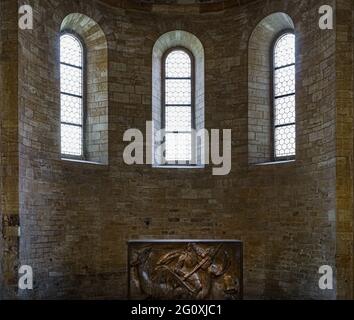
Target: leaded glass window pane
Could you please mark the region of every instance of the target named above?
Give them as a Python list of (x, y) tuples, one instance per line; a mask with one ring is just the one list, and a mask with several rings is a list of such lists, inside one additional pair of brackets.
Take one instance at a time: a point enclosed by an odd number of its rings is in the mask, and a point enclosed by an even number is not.
[(82, 123), (82, 99), (77, 97), (76, 97), (63, 94), (61, 96), (61, 118), (62, 122), (75, 124), (77, 125), (81, 125)]
[(295, 35), (291, 33), (285, 33), (284, 35), (280, 36), (275, 45), (274, 50), (274, 111), (273, 115), (274, 119), (274, 153), (275, 159), (289, 158), (295, 156), (296, 148), (296, 141), (295, 94), (296, 93), (295, 86)]
[(276, 153), (278, 157), (286, 157), (291, 156), (295, 154), (295, 125), (287, 125), (289, 126), (277, 127), (275, 130), (275, 145)]
[(166, 160), (169, 162), (179, 161), (183, 162), (191, 159), (191, 133), (166, 133)]
[(61, 63), (65, 63), (79, 67), (82, 67), (83, 58), (82, 55), (82, 48), (81, 44), (78, 40), (77, 38), (72, 35), (68, 34), (65, 34), (61, 36), (60, 45), (60, 49)]
[(166, 109), (166, 130), (170, 132), (174, 132), (179, 131), (183, 132), (187, 131), (187, 132), (191, 130), (191, 108), (187, 106), (188, 107), (178, 106), (167, 106)]
[(82, 152), (82, 131), (81, 127), (72, 125), (62, 124), (61, 127), (61, 138), (62, 154), (76, 156), (81, 156)]
[(169, 54), (166, 60), (166, 76), (170, 78), (190, 78), (191, 76), (191, 63), (189, 55), (185, 52), (181, 50), (175, 50)]
[(192, 70), (192, 59), (188, 53), (181, 49), (177, 49), (170, 52), (167, 56), (165, 62), (165, 73), (164, 86), (165, 90), (164, 95), (165, 96), (164, 103), (164, 120), (166, 152), (165, 158), (168, 163), (183, 163), (192, 161), (192, 131), (193, 125), (192, 121), (193, 117), (192, 112), (193, 83)]
[(169, 105), (191, 105), (191, 80), (172, 80), (168, 79), (167, 81), (166, 79), (166, 104)]
[(61, 67), (61, 92), (64, 93), (79, 96), (83, 95), (82, 94), (82, 70), (74, 67), (69, 66), (62, 64)]
[(285, 97), (276, 99), (275, 104), (275, 124), (276, 126), (280, 125), (284, 125), (288, 123), (295, 123), (295, 95)]
[(295, 93), (295, 66), (289, 66), (291, 67), (287, 67), (275, 70), (275, 77), (274, 81), (275, 89), (275, 96), (277, 97)]
[(63, 34), (60, 39), (60, 77), (61, 99), (61, 153), (66, 156), (79, 157), (83, 157), (83, 51), (81, 42), (77, 37), (71, 34)]
[(279, 38), (276, 45), (274, 52), (275, 66), (275, 68), (283, 67), (287, 65), (290, 65), (295, 63), (295, 35), (290, 33), (287, 33)]

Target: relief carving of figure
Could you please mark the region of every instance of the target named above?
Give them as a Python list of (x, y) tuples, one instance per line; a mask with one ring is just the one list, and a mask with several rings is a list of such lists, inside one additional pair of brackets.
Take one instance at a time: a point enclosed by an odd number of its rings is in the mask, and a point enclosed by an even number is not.
[(240, 290), (238, 278), (231, 266), (231, 261), (228, 251), (224, 250), (222, 244), (211, 246), (206, 248), (195, 243), (189, 243), (185, 248), (177, 250), (173, 250), (160, 255), (149, 246), (134, 253), (134, 259), (131, 264), (133, 275), (133, 282), (135, 285), (147, 299), (173, 299), (177, 300), (182, 299), (205, 300), (218, 299), (239, 299)]

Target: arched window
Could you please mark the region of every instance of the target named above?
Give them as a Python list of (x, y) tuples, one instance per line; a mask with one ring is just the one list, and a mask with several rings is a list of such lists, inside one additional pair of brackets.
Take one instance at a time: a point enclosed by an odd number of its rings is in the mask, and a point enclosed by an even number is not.
[(293, 32), (284, 32), (275, 40), (273, 51), (273, 114), (273, 144), (274, 160), (282, 160), (294, 158), (296, 151), (296, 133), (295, 98), (295, 36)]
[(289, 15), (282, 12), (276, 12), (267, 16), (256, 25), (250, 37), (248, 47), (248, 156), (249, 164), (261, 164), (286, 160), (293, 160), (295, 156), (295, 62), (295, 38), (294, 31), (296, 27)]
[(195, 104), (194, 99), (194, 83), (195, 79), (194, 72), (194, 57), (186, 48), (175, 48), (167, 51), (164, 55), (162, 85), (163, 90), (162, 99), (162, 128), (165, 129), (165, 142), (166, 154), (165, 159), (168, 164), (190, 164), (194, 155), (195, 151), (193, 147), (192, 131), (195, 127), (195, 122), (194, 109)]
[(176, 30), (165, 33), (158, 38), (154, 46), (152, 54), (152, 142), (152, 162), (154, 167), (201, 168), (205, 166), (207, 149), (206, 145), (205, 122), (205, 61), (203, 45), (197, 37), (190, 33), (182, 30)]
[(63, 159), (77, 160), (91, 162), (97, 164), (108, 164), (109, 160), (108, 153), (109, 132), (108, 109), (109, 102), (108, 87), (109, 70), (108, 65), (108, 42), (104, 31), (91, 17), (78, 13), (71, 13), (65, 17), (61, 24), (60, 51), (61, 81), (61, 151)]
[(71, 33), (63, 33), (60, 38), (60, 76), (61, 98), (61, 153), (65, 156), (75, 158), (84, 158), (84, 152), (83, 147), (84, 135), (84, 78), (83, 74), (84, 70), (84, 53), (83, 46), (78, 37)]

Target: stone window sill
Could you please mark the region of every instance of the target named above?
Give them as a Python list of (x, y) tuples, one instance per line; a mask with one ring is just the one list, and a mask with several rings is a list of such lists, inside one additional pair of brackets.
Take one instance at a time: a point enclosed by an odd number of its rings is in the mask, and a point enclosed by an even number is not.
[(264, 166), (271, 166), (280, 165), (293, 164), (297, 161), (295, 160), (286, 160), (282, 161), (275, 161), (262, 163), (256, 164), (251, 165), (254, 166), (259, 166), (257, 167)]
[(205, 166), (201, 165), (153, 165), (152, 167), (156, 169), (205, 169)]
[(97, 162), (83, 160), (75, 159), (65, 158), (60, 159), (65, 162), (70, 163), (83, 164), (95, 166), (105, 167), (108, 165), (106, 164), (105, 164)]

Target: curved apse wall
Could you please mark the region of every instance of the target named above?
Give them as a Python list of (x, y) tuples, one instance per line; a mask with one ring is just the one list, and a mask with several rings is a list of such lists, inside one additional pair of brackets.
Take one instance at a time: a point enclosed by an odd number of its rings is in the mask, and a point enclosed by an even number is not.
[[(335, 80), (330, 74), (335, 74), (334, 56), (328, 53), (334, 42), (333, 32), (322, 33), (313, 25), (299, 24), (304, 14), (313, 17), (318, 15), (318, 2), (296, 0), (289, 2), (268, 1), (266, 6), (260, 1), (227, 9), (216, 14), (193, 12), (190, 16), (163, 6), (153, 13), (127, 8), (114, 8), (95, 1), (62, 1), (54, 3), (46, 0), (37, 3), (35, 19), (36, 28), (30, 33), (20, 30), (19, 74), (20, 152), (20, 206), (21, 226), (20, 263), (32, 265), (36, 275), (35, 288), (27, 298), (125, 298), (127, 293), (126, 269), (127, 253), (126, 241), (134, 239), (171, 239), (175, 238), (222, 239), (236, 239), (245, 241), (245, 298), (334, 298), (337, 292), (319, 291), (317, 272), (319, 266), (326, 264), (335, 265), (336, 224), (335, 177), (335, 138), (329, 129), (334, 127), (335, 111), (333, 107)], [(210, 166), (200, 170), (161, 170), (148, 166), (126, 166), (122, 157), (124, 149), (123, 134), (127, 129), (136, 128), (145, 133), (145, 122), (151, 119), (153, 103), (152, 88), (154, 47), (161, 36), (177, 29), (195, 35), (203, 45), (205, 58), (205, 128), (233, 129), (232, 172), (226, 177), (212, 176)], [(297, 27), (300, 59), (297, 75), (301, 80), (298, 88), (299, 144), (296, 162), (272, 166), (253, 166), (248, 162), (248, 41), (258, 22), (275, 12), (288, 13)], [(89, 17), (99, 25), (107, 39), (108, 75), (98, 71), (108, 82), (108, 94), (96, 104), (107, 110), (108, 136), (108, 165), (62, 161), (60, 153), (60, 89), (58, 41), (63, 20), (70, 14), (78, 12)], [(323, 74), (324, 79), (316, 79), (319, 60), (330, 70)], [(321, 121), (315, 121), (318, 109), (327, 116)], [(324, 95), (318, 96), (312, 89), (321, 86)], [(92, 41), (96, 32), (86, 35)], [(321, 134), (325, 138), (314, 141)]]

